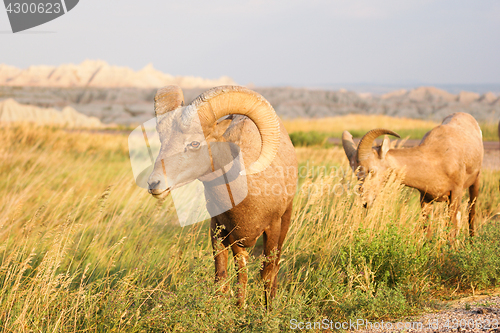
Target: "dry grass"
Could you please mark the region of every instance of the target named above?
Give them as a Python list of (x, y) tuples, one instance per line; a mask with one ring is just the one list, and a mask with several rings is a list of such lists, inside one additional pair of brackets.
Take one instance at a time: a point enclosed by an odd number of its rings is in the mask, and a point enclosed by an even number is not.
[(311, 131), (324, 132), (341, 132), (345, 130), (353, 131), (367, 131), (374, 128), (386, 128), (394, 131), (412, 129), (422, 129), (426, 130), (431, 129), (439, 124), (435, 122), (415, 119), (403, 118), (396, 118), (383, 115), (347, 115), (345, 116), (316, 119), (297, 119), (284, 121), (285, 127), (289, 133), (301, 131), (307, 132)]
[[(233, 298), (219, 296), (213, 283), (213, 263), (207, 221), (183, 228), (178, 226), (172, 200), (157, 201), (133, 183), (126, 147), (127, 137), (118, 135), (71, 133), (49, 128), (15, 127), (0, 131), (0, 240), (0, 332), (110, 332), (277, 331), (286, 329), (291, 318), (306, 320), (362, 318), (391, 318), (417, 313), (433, 293), (456, 289), (457, 283), (466, 292), (472, 283), (476, 292), (500, 281), (480, 266), (498, 269), (495, 263), (476, 263), (475, 259), (448, 262), (450, 248), (456, 253), (490, 253), (491, 236), (497, 242), (493, 226), (499, 212), (498, 172), (485, 170), (479, 205), (479, 231), (485, 238), (478, 238), (474, 246), (484, 246), (476, 250), (467, 248), (466, 225), (461, 225), (461, 237), (450, 244), (444, 204), (437, 207), (432, 225), (435, 234), (432, 240), (425, 240), (417, 196), (413, 191), (402, 188), (392, 175), (370, 210), (364, 210), (353, 190), (355, 182), (341, 149), (297, 148), (301, 169), (300, 190), (297, 194), (292, 224), (284, 248), (278, 295), (271, 312), (264, 310), (258, 268), (263, 260), (256, 256), (250, 262), (249, 308), (235, 308)], [(476, 278), (475, 272), (488, 273), (485, 278)], [(235, 271), (230, 270), (231, 282), (235, 282)]]

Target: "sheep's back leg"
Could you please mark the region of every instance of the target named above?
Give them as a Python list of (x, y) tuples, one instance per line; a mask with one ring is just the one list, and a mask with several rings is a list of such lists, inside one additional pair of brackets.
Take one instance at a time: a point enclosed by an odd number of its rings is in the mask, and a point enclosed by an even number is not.
[(477, 199), (479, 192), (480, 180), (480, 176), (479, 174), (473, 185), (469, 187), (470, 200), (469, 203), (469, 233), (471, 237), (473, 237), (475, 233), (475, 211)]
[(215, 218), (212, 216), (211, 223), (211, 229), (210, 231), (214, 257), (215, 267), (215, 282), (221, 284), (220, 290), (223, 292), (227, 292), (229, 288), (227, 282), (227, 278), (228, 248), (230, 244), (226, 231), (218, 228), (218, 224)]
[(277, 250), (276, 267), (275, 266), (276, 273), (276, 277), (272, 286), (271, 293), (271, 298), (275, 297), (278, 286), (278, 282), (277, 275), (279, 271), (280, 265), (280, 260), (282, 248), (285, 239), (290, 226), (293, 206), (293, 200), (289, 205), (287, 209), (281, 218), (281, 225), (280, 236), (278, 242)]
[(263, 267), (261, 271), (261, 277), (264, 282), (264, 291), (266, 308), (270, 305), (270, 300), (272, 297), (272, 286), (274, 286), (276, 277), (277, 258), (279, 254), (278, 251), (278, 246), (280, 235), (280, 226), (281, 218), (280, 221), (272, 222), (270, 228), (264, 232), (263, 236), (264, 250), (265, 259), (263, 263)]

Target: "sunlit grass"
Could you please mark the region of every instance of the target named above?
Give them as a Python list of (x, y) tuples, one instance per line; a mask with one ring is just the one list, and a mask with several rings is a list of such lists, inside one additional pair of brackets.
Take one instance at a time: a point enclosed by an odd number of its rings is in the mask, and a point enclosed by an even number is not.
[[(498, 240), (500, 233), (498, 180), (500, 172), (485, 170), (478, 205), (479, 236), (473, 244), (468, 242), (466, 221), (460, 223), (460, 238), (449, 243), (445, 204), (437, 204), (431, 226), (434, 238), (426, 240), (416, 192), (400, 186), (392, 175), (370, 210), (364, 209), (354, 191), (355, 180), (341, 148), (296, 148), (300, 169), (300, 189), (296, 197), (292, 223), (284, 248), (279, 278), (280, 286), (272, 311), (265, 310), (258, 270), (261, 263), (259, 242), (249, 265), (248, 308), (238, 309), (232, 296), (219, 296), (213, 282), (213, 261), (207, 221), (182, 228), (178, 224), (171, 198), (160, 203), (135, 184), (132, 177), (125, 135), (70, 133), (58, 129), (27, 127), (9, 127), (0, 131), (0, 317), (2, 332), (116, 332), (272, 331), (287, 330), (291, 319), (308, 320), (361, 318), (386, 320), (417, 313), (430, 306), (432, 297), (449, 297), (456, 288), (461, 293), (498, 286), (500, 270)], [(231, 260), (229, 271), (234, 290), (235, 274)], [(462, 217), (467, 213), (463, 204)]]
[(304, 131), (333, 132), (343, 132), (344, 130), (355, 131), (363, 131), (375, 128), (387, 128), (396, 131), (401, 130), (426, 129), (430, 129), (440, 124), (435, 122), (416, 119), (391, 117), (383, 115), (346, 115), (346, 116), (312, 119), (297, 119), (283, 121), (288, 132)]

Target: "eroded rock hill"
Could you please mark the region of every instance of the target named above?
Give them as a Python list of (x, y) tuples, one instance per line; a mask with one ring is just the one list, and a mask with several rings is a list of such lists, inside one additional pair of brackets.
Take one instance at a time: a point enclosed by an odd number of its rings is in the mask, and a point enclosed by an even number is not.
[(172, 84), (177, 84), (184, 88), (206, 88), (220, 85), (235, 84), (232, 79), (224, 76), (214, 80), (206, 79), (200, 77), (184, 76), (173, 76), (157, 70), (150, 64), (137, 72), (127, 67), (112, 66), (104, 61), (98, 60), (87, 60), (77, 65), (73, 64), (65, 64), (58, 66), (47, 66), (43, 65), (35, 66), (31, 66), (25, 69), (21, 69), (0, 63), (0, 85), (7, 86), (14, 86), (23, 87), (27, 86), (44, 87), (60, 87), (64, 88), (73, 87), (99, 87), (106, 88), (121, 87), (154, 88)]
[(97, 117), (89, 117), (78, 112), (71, 107), (68, 106), (59, 111), (53, 108), (43, 108), (30, 105), (24, 105), (19, 103), (12, 99), (8, 99), (0, 102), (0, 124), (23, 123), (35, 123), (41, 125), (49, 125), (60, 126), (70, 128), (100, 128), (104, 126)]

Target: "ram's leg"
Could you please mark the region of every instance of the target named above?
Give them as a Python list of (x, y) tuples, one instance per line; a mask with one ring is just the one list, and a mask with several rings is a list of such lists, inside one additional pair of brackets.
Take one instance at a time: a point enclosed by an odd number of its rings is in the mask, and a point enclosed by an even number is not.
[(231, 245), (235, 262), (238, 278), (238, 297), (237, 306), (245, 306), (246, 291), (248, 279), (248, 268), (247, 270), (248, 254), (246, 249), (240, 246), (236, 243)]
[(450, 218), (453, 228), (453, 229), (450, 235), (452, 239), (455, 239), (458, 231), (458, 221), (460, 218), (460, 210), (459, 210), (463, 193), (462, 189), (457, 188), (457, 189), (451, 191), (450, 199), (449, 204), (449, 210)]
[(229, 288), (227, 281), (227, 272), (228, 254), (229, 240), (227, 236), (227, 232), (219, 227), (216, 220), (213, 216), (211, 219), (211, 237), (214, 257), (215, 267), (215, 282), (220, 284), (220, 290), (223, 292), (227, 292)]
[(424, 229), (426, 232), (426, 238), (429, 239), (432, 237), (432, 230), (431, 226), (432, 220), (432, 204), (430, 201), (426, 200), (425, 196), (422, 192), (421, 195), (420, 199), (421, 203), (421, 214), (423, 221), (424, 225)]
[(280, 225), (281, 219), (270, 224), (273, 228), (271, 228), (265, 231), (263, 235), (264, 251), (265, 258), (261, 272), (261, 276), (264, 282), (264, 287), (265, 303), (267, 308), (269, 308), (270, 301), (272, 294), (272, 287), (275, 283), (278, 252), (278, 246), (280, 235)]
[(469, 205), (469, 233), (471, 237), (473, 237), (475, 233), (475, 211), (477, 200), (477, 199), (479, 192), (480, 180), (480, 176), (479, 174), (473, 185), (469, 187), (470, 200)]
[(281, 225), (280, 236), (278, 241), (277, 250), (277, 256), (275, 266), (276, 264), (275, 271), (275, 277), (274, 282), (271, 288), (270, 294), (271, 298), (274, 298), (276, 294), (278, 286), (278, 280), (277, 276), (279, 271), (280, 265), (280, 261), (282, 250), (282, 246), (286, 237), (290, 225), (292, 212), (292, 207), (293, 203), (292, 201), (284, 214), (281, 218)]

